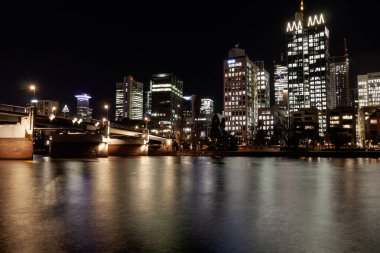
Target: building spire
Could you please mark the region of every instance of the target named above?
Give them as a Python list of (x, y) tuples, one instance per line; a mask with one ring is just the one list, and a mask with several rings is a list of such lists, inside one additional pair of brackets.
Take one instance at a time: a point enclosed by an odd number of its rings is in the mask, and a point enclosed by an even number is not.
[(346, 42), (346, 38), (344, 38), (344, 45), (345, 55), (348, 55), (348, 51)]
[(303, 21), (303, 15), (304, 7), (303, 0), (301, 0), (300, 5), (300, 9), (296, 12), (295, 17), (295, 21), (299, 22), (298, 21), (304, 22)]

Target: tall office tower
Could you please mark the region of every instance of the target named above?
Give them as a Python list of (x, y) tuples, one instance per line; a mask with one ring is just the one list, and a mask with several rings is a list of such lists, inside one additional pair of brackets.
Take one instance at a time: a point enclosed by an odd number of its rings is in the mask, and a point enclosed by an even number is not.
[(128, 118), (132, 120), (143, 120), (143, 83), (137, 82), (131, 75), (127, 76), (129, 77), (125, 76), (123, 82), (116, 82), (116, 91), (115, 114), (115, 120), (117, 121), (123, 118)]
[(358, 82), (358, 90), (359, 108), (363, 107), (364, 106), (380, 106), (380, 72), (377, 72), (373, 73), (368, 73), (364, 75), (359, 75), (357, 76)]
[(91, 98), (88, 94), (84, 93), (83, 94), (74, 96), (77, 98), (77, 116), (82, 119), (84, 120), (82, 121), (91, 120), (92, 118), (92, 110), (89, 106), (89, 101)]
[(257, 126), (258, 118), (257, 79), (258, 68), (249, 58), (246, 54), (244, 49), (241, 49), (236, 46), (229, 51), (228, 55), (228, 59), (224, 60), (224, 108), (225, 130), (236, 137), (237, 137), (239, 144), (246, 145), (253, 140), (255, 131)]
[(349, 81), (349, 64), (348, 51), (345, 42), (345, 56), (331, 57), (330, 69), (331, 79), (330, 77), (331, 85), (331, 91), (332, 96), (331, 98), (332, 108), (339, 107), (343, 107), (354, 106), (354, 96)]
[(200, 114), (203, 116), (208, 116), (212, 117), (214, 113), (214, 101), (212, 99), (206, 98), (202, 98), (201, 101), (200, 110)]
[(285, 64), (282, 54), (281, 56), (281, 60), (280, 62), (275, 64), (274, 67), (274, 92), (275, 102), (274, 104), (280, 108), (288, 108), (288, 69), (286, 63)]
[(178, 78), (177, 76), (172, 73), (163, 73), (161, 74), (154, 74), (151, 81), (152, 87), (152, 96), (151, 111), (152, 109), (151, 120), (152, 132), (161, 136), (166, 137), (170, 137), (174, 138), (178, 137), (179, 131), (178, 125), (180, 122), (182, 114), (183, 94), (183, 81)]
[(296, 13), (294, 21), (288, 23), (286, 31), (287, 35), (287, 55), (288, 77), (289, 107), (290, 112), (294, 112), (304, 108), (309, 108), (314, 107), (318, 109), (321, 114), (319, 123), (320, 135), (326, 130), (326, 121), (325, 110), (331, 108), (331, 95), (330, 82), (329, 59), (329, 32), (325, 24), (324, 18), (323, 14), (311, 16), (304, 20), (303, 15), (303, 1), (301, 0), (301, 6), (300, 11)]
[(255, 65), (258, 67), (257, 80), (257, 89), (258, 107), (261, 108), (266, 108), (270, 107), (270, 98), (269, 77), (269, 73), (265, 70), (263, 61), (255, 61)]

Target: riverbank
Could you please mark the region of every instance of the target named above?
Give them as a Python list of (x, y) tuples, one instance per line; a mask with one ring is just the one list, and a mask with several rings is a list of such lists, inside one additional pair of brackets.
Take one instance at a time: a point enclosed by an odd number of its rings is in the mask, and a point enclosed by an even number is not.
[(380, 158), (380, 151), (178, 151), (176, 152), (168, 152), (149, 154), (150, 155), (161, 155), (184, 156), (211, 156), (216, 157), (237, 156), (260, 157), (315, 157), (313, 158), (320, 157), (345, 158), (355, 158), (359, 157), (370, 158)]

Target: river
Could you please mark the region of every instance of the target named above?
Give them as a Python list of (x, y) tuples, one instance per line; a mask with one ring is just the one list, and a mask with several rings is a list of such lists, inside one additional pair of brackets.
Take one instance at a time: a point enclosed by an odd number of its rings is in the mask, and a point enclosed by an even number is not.
[(380, 245), (380, 159), (360, 158), (308, 158), (202, 157), (146, 156), (122, 158), (118, 157), (91, 159), (55, 159), (36, 155), (33, 161), (0, 160), (0, 252), (234, 252), (379, 252)]

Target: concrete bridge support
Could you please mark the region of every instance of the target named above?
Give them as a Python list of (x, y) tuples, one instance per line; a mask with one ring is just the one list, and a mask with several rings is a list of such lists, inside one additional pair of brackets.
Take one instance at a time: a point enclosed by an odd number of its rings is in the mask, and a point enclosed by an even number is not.
[(28, 138), (0, 138), (0, 159), (17, 159), (32, 160), (33, 158), (33, 141)]

